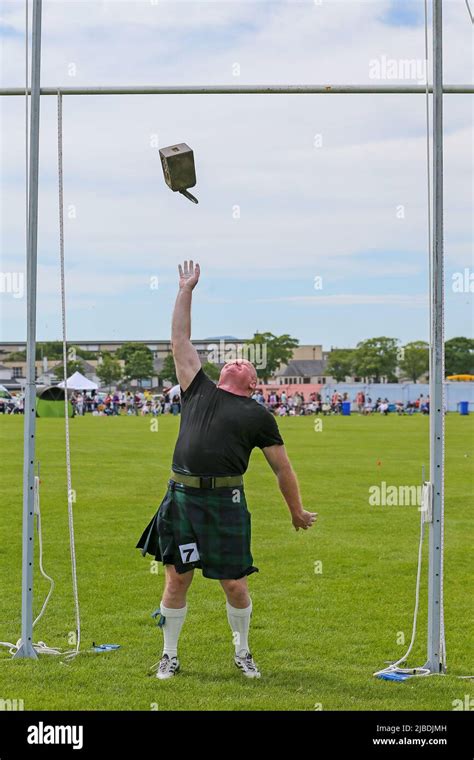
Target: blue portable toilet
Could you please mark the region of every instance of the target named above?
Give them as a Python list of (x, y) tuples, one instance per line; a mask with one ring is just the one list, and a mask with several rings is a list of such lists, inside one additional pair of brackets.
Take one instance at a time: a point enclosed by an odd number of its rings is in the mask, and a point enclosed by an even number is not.
[(469, 402), (467, 401), (460, 401), (459, 404), (459, 413), (464, 416), (469, 414)]

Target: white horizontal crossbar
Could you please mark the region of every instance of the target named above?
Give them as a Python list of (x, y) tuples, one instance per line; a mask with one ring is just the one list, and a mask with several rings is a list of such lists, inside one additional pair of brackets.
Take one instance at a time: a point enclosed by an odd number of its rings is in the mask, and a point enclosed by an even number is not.
[[(184, 94), (188, 95), (249, 94), (426, 94), (426, 84), (404, 84), (344, 85), (337, 85), (201, 85), (192, 86), (182, 85), (150, 85), (134, 86), (130, 85), (83, 87), (42, 87), (40, 91), (41, 95), (57, 95), (59, 91), (64, 95), (169, 95)], [(444, 94), (474, 94), (474, 85), (469, 84), (461, 85), (444, 85), (443, 90)], [(17, 87), (5, 87), (0, 89), (0, 95), (9, 96), (25, 96), (25, 88)], [(431, 84), (428, 91), (432, 92)]]

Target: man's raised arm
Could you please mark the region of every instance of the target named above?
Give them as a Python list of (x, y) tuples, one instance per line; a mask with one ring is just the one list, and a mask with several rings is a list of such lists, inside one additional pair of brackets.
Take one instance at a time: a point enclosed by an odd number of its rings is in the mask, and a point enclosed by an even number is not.
[(179, 290), (176, 300), (172, 320), (172, 331), (171, 338), (173, 355), (175, 363), (177, 378), (182, 390), (185, 391), (190, 384), (201, 367), (201, 363), (197, 352), (190, 339), (191, 333), (191, 312), (192, 292), (199, 279), (200, 273), (199, 264), (194, 265), (192, 260), (184, 262), (183, 266), (179, 265)]

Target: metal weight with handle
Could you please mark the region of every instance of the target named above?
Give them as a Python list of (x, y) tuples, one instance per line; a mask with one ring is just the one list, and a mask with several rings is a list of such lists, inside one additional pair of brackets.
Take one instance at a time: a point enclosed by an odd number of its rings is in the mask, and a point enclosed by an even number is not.
[(185, 142), (160, 149), (159, 152), (162, 165), (165, 182), (174, 192), (179, 192), (197, 205), (198, 201), (188, 190), (190, 187), (194, 187), (196, 183), (196, 177), (193, 151)]

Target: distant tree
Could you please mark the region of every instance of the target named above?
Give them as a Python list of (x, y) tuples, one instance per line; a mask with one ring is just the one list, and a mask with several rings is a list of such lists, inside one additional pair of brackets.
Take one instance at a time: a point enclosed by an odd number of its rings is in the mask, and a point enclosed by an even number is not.
[(139, 382), (144, 379), (150, 379), (154, 374), (152, 353), (148, 350), (144, 351), (136, 350), (129, 354), (129, 358), (125, 359), (124, 377), (129, 380), (138, 380)]
[(395, 373), (398, 361), (398, 356), (397, 339), (382, 336), (365, 340), (358, 343), (354, 353), (354, 371), (356, 375), (360, 377), (373, 378), (375, 382), (380, 382), (382, 377), (386, 377), (388, 381), (398, 382)]
[(122, 377), (126, 380), (138, 380), (149, 379), (154, 375), (153, 364), (153, 353), (147, 346), (141, 343), (133, 342), (125, 342), (115, 353), (115, 358), (124, 360), (125, 364)]
[[(260, 333), (256, 332), (251, 340), (248, 341), (248, 345), (259, 345), (259, 350), (255, 349), (257, 359), (255, 363), (261, 365), (256, 367), (258, 377), (265, 382), (274, 374), (281, 364), (288, 364), (293, 354), (293, 350), (298, 346), (299, 341), (288, 334), (277, 336), (269, 332)], [(247, 357), (251, 360), (251, 356)]]
[[(83, 364), (82, 360), (68, 360), (67, 363), (67, 377), (69, 377), (76, 372), (83, 372)], [(63, 364), (59, 363), (53, 370), (54, 375), (58, 378), (58, 381), (63, 381), (64, 377)]]
[(13, 362), (14, 361), (25, 361), (26, 359), (26, 350), (24, 351), (19, 351), (10, 353), (6, 358), (5, 361)]
[(141, 343), (133, 342), (126, 342), (116, 351), (115, 355), (118, 359), (122, 359), (126, 362), (130, 360), (131, 357), (134, 353), (139, 352), (145, 353), (149, 355), (152, 360), (153, 356), (152, 351), (145, 345)]
[[(87, 360), (90, 359), (95, 360), (98, 356), (98, 352), (94, 351), (90, 351), (77, 346), (72, 345), (67, 347), (69, 352), (73, 350), (77, 356)], [(102, 352), (101, 356), (106, 354), (110, 352)]]
[(220, 373), (220, 369), (215, 363), (211, 362), (206, 362), (202, 368), (205, 373), (211, 380), (216, 381), (219, 379)]
[(446, 375), (463, 374), (474, 374), (474, 339), (463, 337), (455, 337), (445, 342), (445, 367)]
[(112, 385), (118, 383), (122, 377), (122, 369), (119, 361), (112, 356), (109, 352), (102, 352), (101, 356), (102, 360), (96, 367), (96, 373), (100, 380), (102, 385), (107, 387), (110, 389)]
[(333, 349), (329, 355), (325, 372), (328, 376), (332, 376), (338, 382), (344, 382), (347, 376), (351, 376), (353, 372), (354, 352), (352, 349)]
[(163, 366), (159, 374), (159, 378), (162, 380), (166, 380), (171, 381), (175, 386), (178, 382), (173, 355), (170, 352), (165, 358), (163, 362)]
[(406, 376), (410, 378), (415, 384), (419, 377), (425, 374), (429, 368), (429, 344), (424, 341), (415, 341), (406, 344), (402, 349), (402, 357), (399, 362), (399, 367)]
[(63, 355), (63, 345), (62, 341), (51, 341), (47, 342), (38, 342), (36, 345), (36, 360), (40, 360), (45, 357), (51, 360), (57, 359), (61, 359)]

